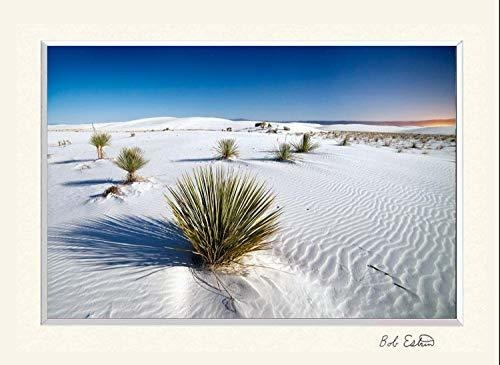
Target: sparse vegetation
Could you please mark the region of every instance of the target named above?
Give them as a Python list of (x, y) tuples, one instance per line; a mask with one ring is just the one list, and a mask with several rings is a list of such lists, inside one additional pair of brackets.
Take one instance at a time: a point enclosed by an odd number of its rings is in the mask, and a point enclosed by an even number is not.
[(72, 141), (68, 140), (64, 139), (66, 140), (59, 140), (58, 142), (58, 146), (62, 146), (65, 147), (66, 145), (70, 145), (72, 143), (70, 142)]
[(105, 190), (102, 195), (104, 197), (106, 197), (111, 194), (116, 195), (121, 195), (121, 191), (119, 187), (115, 185), (112, 185)]
[(276, 161), (289, 161), (289, 162), (294, 160), (294, 157), (292, 151), (292, 146), (288, 143), (283, 143), (279, 144), (278, 149), (274, 152), (275, 156)]
[(98, 159), (103, 159), (104, 157), (104, 147), (109, 146), (110, 144), (111, 139), (111, 135), (109, 133), (103, 132), (98, 132), (94, 130), (94, 132), (90, 138), (90, 144), (96, 147)]
[(235, 139), (222, 139), (220, 140), (219, 140), (215, 148), (214, 148), (216, 152), (216, 156), (215, 157), (219, 159), (226, 159), (235, 158), (239, 157), (239, 151)]
[(307, 133), (304, 133), (300, 141), (296, 143), (292, 143), (293, 149), (294, 147), (294, 152), (299, 153), (307, 153), (319, 148), (319, 143), (313, 143), (311, 139), (311, 135)]
[(208, 270), (228, 269), (236, 264), (242, 265), (242, 260), (248, 253), (268, 248), (270, 243), (269, 239), (278, 229), (278, 219), (281, 209), (271, 210), (274, 203), (274, 194), (253, 177), (247, 174), (243, 175), (232, 170), (226, 170), (220, 167), (215, 169), (210, 166), (196, 169), (191, 176), (185, 175), (179, 180), (174, 188), (169, 188), (170, 196), (166, 197), (168, 204), (172, 210), (175, 222), (190, 242), (193, 248), (193, 252)]
[(132, 183), (141, 179), (136, 173), (140, 169), (145, 166), (149, 162), (143, 157), (143, 152), (140, 148), (136, 147), (124, 147), (120, 152), (119, 156), (116, 158), (115, 163), (116, 165), (127, 172), (127, 175), (125, 183)]
[(339, 146), (347, 146), (348, 144), (348, 138), (347, 136), (345, 137), (340, 141)]

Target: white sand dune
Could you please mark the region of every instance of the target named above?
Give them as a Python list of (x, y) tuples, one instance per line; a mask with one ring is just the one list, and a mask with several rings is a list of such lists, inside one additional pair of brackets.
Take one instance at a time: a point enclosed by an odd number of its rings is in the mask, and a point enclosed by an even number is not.
[[(393, 148), (358, 145), (340, 147), (335, 140), (322, 139), (320, 148), (294, 164), (273, 162), (269, 151), (281, 141), (298, 138), (290, 135), (257, 133), (220, 131), (226, 120), (197, 120), (192, 118), (188, 124), (179, 125), (173, 129), (199, 129), (206, 122), (219, 131), (179, 131), (139, 133), (134, 137), (124, 132), (112, 133), (112, 146), (106, 149), (107, 156), (114, 157), (122, 146), (141, 146), (150, 162), (140, 173), (149, 180), (128, 186), (123, 197), (99, 197), (106, 187), (121, 180), (125, 174), (109, 160), (95, 161), (95, 150), (88, 144), (89, 132), (49, 131), (48, 190), (48, 318), (454, 318), (456, 309), (455, 292), (455, 150), (449, 147), (426, 154), (404, 152), (397, 154)], [(253, 254), (247, 261), (252, 264), (244, 275), (214, 275), (198, 270), (185, 250), (189, 245), (171, 222), (172, 217), (163, 197), (167, 190), (182, 173), (205, 164), (223, 165), (255, 174), (271, 186), (277, 197), (276, 205), (282, 207), (281, 229), (275, 238), (272, 250)], [(232, 162), (214, 161), (211, 147), (222, 137), (236, 138), (241, 150), (241, 158)], [(135, 128), (163, 128), (181, 121), (164, 119), (150, 122), (135, 121)], [(58, 147), (57, 140), (71, 139), (72, 145)], [(120, 125), (102, 125), (103, 129), (116, 130)]]
[(456, 126), (436, 126), (432, 127), (421, 127), (409, 130), (410, 133), (427, 134), (436, 134), (451, 135), (455, 135), (456, 133)]
[[(260, 128), (256, 128), (255, 124), (261, 121), (235, 121), (221, 118), (205, 117), (186, 117), (182, 118), (174, 117), (156, 117), (154, 118), (145, 118), (124, 122), (102, 123), (95, 123), (93, 126), (98, 130), (119, 132), (120, 131), (158, 131), (166, 129), (175, 130), (207, 130), (218, 131), (230, 128), (234, 131), (260, 131)], [(324, 124), (300, 122), (294, 122), (280, 123), (272, 122), (273, 127), (281, 129), (285, 126), (290, 127), (290, 132), (295, 133), (331, 131), (349, 131), (372, 132), (407, 133), (436, 134), (455, 134), (455, 126), (437, 127), (398, 126), (359, 124)], [(92, 131), (92, 124), (57, 124), (48, 126), (49, 131)]]

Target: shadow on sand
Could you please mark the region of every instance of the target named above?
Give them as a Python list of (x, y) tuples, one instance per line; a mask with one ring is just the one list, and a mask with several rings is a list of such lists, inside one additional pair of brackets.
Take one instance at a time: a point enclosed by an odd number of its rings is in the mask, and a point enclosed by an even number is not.
[(88, 180), (83, 180), (69, 181), (61, 184), (61, 185), (66, 186), (80, 186), (93, 185), (110, 184), (114, 184), (123, 183), (123, 181), (121, 180), (105, 179), (92, 179)]
[(193, 268), (200, 267), (191, 251), (191, 246), (174, 224), (163, 220), (146, 217), (127, 216), (117, 217), (105, 216), (104, 218), (87, 220), (83, 223), (69, 224), (48, 230), (48, 248), (65, 251), (72, 258), (90, 266), (94, 269), (100, 270), (124, 267), (143, 267), (160, 268), (176, 266), (183, 266)]
[(48, 236), (48, 249), (63, 251), (69, 257), (94, 270), (106, 270), (129, 267), (134, 268), (134, 272), (141, 275), (134, 280), (141, 279), (154, 274), (170, 267), (188, 267), (195, 283), (201, 288), (222, 297), (222, 303), (229, 312), (237, 313), (235, 298), (229, 292), (219, 276), (212, 272), (203, 269), (200, 259), (191, 252), (192, 248), (179, 229), (172, 223), (164, 220), (147, 217), (125, 216), (117, 217), (105, 216), (105, 218), (88, 220), (84, 223), (63, 225), (57, 228), (49, 229)]
[(67, 160), (52, 162), (50, 162), (50, 164), (57, 165), (61, 164), (65, 164), (78, 163), (91, 162), (96, 161), (93, 159), (70, 159), (72, 160)]
[(202, 162), (217, 161), (217, 158), (211, 157), (213, 158), (196, 158), (188, 159), (190, 158), (185, 159), (181, 159), (173, 161), (174, 162)]

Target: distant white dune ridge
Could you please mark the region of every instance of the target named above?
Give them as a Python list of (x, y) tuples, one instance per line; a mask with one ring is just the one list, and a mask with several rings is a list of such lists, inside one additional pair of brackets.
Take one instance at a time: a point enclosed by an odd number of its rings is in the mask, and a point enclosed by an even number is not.
[[(156, 117), (152, 118), (145, 118), (122, 122), (97, 123), (93, 124), (97, 130), (110, 131), (134, 131), (163, 130), (167, 128), (171, 130), (208, 130), (215, 131), (230, 128), (235, 131), (242, 130), (247, 130), (255, 128), (255, 124), (262, 121), (253, 120), (235, 121), (229, 119), (210, 117)], [(325, 124), (298, 122), (280, 123), (271, 122), (273, 126), (281, 128), (288, 126), (291, 132), (316, 132), (336, 130), (337, 131), (354, 131), (402, 133), (443, 134), (455, 134), (455, 126), (444, 126), (432, 127), (385, 125), (351, 124)], [(55, 124), (47, 126), (49, 130), (77, 130), (88, 131), (92, 129), (92, 123), (85, 124)]]

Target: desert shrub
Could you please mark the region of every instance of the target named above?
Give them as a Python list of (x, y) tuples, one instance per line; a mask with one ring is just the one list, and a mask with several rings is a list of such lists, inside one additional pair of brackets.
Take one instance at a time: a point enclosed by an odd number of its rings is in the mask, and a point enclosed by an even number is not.
[(119, 187), (115, 185), (112, 185), (105, 190), (102, 195), (104, 197), (106, 197), (111, 194), (116, 195), (121, 195), (121, 191)]
[(97, 158), (100, 159), (104, 158), (104, 147), (108, 146), (110, 145), (111, 135), (108, 133), (104, 132), (100, 132), (94, 131), (94, 132), (90, 138), (90, 144), (96, 147), (97, 151)]
[(140, 148), (136, 147), (123, 147), (115, 161), (116, 165), (127, 172), (126, 183), (131, 183), (139, 180), (141, 178), (135, 173), (140, 169), (145, 166), (148, 162), (143, 156), (143, 152)]
[(313, 143), (311, 139), (311, 135), (307, 133), (305, 133), (302, 137), (299, 142), (293, 143), (292, 144), (293, 147), (295, 152), (300, 153), (307, 153), (319, 148), (319, 143)]
[(288, 143), (281, 143), (275, 151), (274, 153), (276, 161), (293, 161), (294, 157), (292, 151), (292, 146)]
[(200, 258), (205, 267), (211, 270), (215, 270), (241, 263), (244, 256), (251, 252), (268, 248), (270, 243), (269, 238), (278, 230), (278, 218), (281, 213), (280, 209), (271, 210), (274, 205), (274, 195), (265, 186), (250, 175), (209, 166), (195, 169), (192, 175), (186, 175), (179, 179), (175, 187), (169, 188), (170, 196), (166, 197), (174, 217), (174, 221), (191, 243), (195, 255)]
[(221, 139), (214, 148), (216, 155), (215, 157), (219, 159), (229, 159), (235, 157), (239, 157), (239, 151), (235, 139)]
[(348, 144), (348, 136), (345, 137), (340, 141), (339, 146), (347, 146)]

